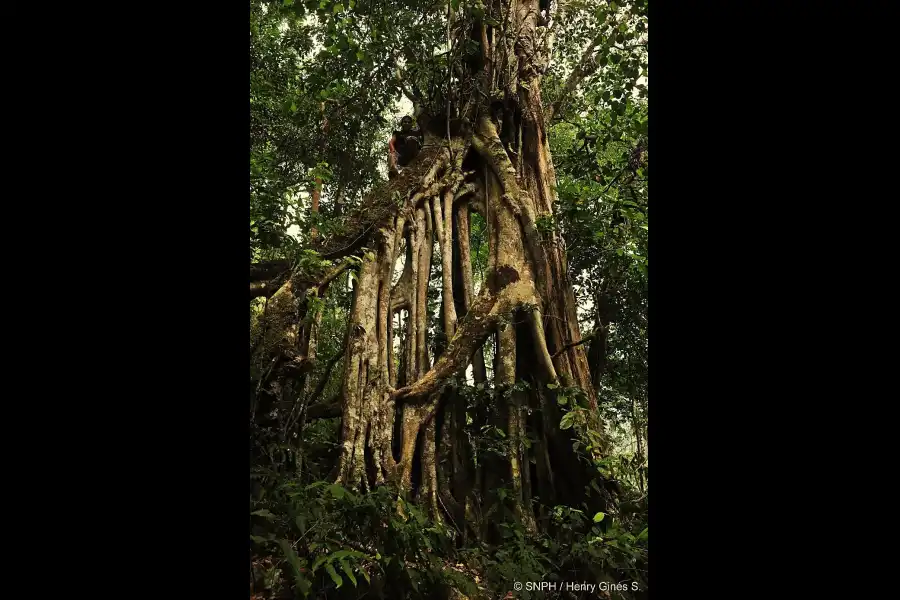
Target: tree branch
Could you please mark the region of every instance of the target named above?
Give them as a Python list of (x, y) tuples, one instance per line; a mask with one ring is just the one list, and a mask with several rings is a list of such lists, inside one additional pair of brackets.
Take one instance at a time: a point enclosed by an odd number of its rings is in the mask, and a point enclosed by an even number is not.
[[(307, 404), (311, 404), (315, 405), (315, 402), (323, 392), (330, 378), (331, 372), (336, 364), (345, 354), (349, 335), (345, 334), (344, 342), (341, 347), (329, 361), (326, 366), (326, 368), (316, 388), (310, 398)], [(341, 406), (339, 402), (337, 406)]]
[[(419, 95), (410, 90), (404, 81), (405, 69), (401, 72), (395, 71), (395, 75), (396, 83), (405, 96), (412, 102), (415, 113), (417, 108), (421, 106), (422, 100)], [(395, 63), (399, 63), (399, 58), (395, 52), (393, 58)], [(406, 57), (408, 61), (410, 57)]]
[(597, 70), (598, 66), (597, 62), (593, 58), (593, 52), (601, 40), (601, 36), (598, 36), (593, 39), (585, 50), (578, 64), (569, 76), (558, 99), (548, 107), (545, 119), (548, 123), (555, 115), (559, 114), (566, 101), (571, 97), (577, 87), (584, 79), (592, 74)]
[[(336, 249), (321, 247), (316, 248), (320, 253), (321, 258), (331, 260), (348, 256), (363, 246), (367, 241), (371, 232), (396, 215), (397, 207), (393, 200), (394, 194), (399, 192), (408, 198), (412, 195), (413, 200), (407, 200), (406, 205), (414, 204), (423, 198), (423, 194), (432, 184), (439, 171), (447, 166), (449, 158), (445, 147), (430, 147), (426, 146), (411, 164), (407, 166), (399, 178), (378, 186), (365, 197), (357, 212), (347, 216), (346, 220), (356, 225), (354, 231), (328, 241), (326, 245)], [(421, 168), (432, 163), (432, 168), (423, 175)], [(409, 185), (415, 181), (414, 187)]]
[[(287, 261), (271, 261), (271, 265), (257, 266), (251, 265), (251, 280), (249, 288), (250, 300), (259, 297), (270, 298), (286, 283), (286, 275), (289, 271), (291, 264)], [(325, 275), (321, 282), (317, 284), (319, 294), (323, 293), (325, 289), (334, 279), (351, 266), (350, 259), (346, 259)], [(263, 275), (274, 272), (275, 274), (269, 276), (269, 280), (254, 280), (254, 276), (261, 279)]]
[(628, 169), (627, 163), (610, 182), (602, 192), (604, 194), (616, 183), (624, 172)]
[(278, 376), (283, 376), (296, 379), (312, 371), (315, 366), (316, 361), (305, 356), (301, 356), (283, 363), (278, 370)]
[(425, 399), (435, 390), (442, 381), (465, 368), (469, 363), (474, 352), (495, 329), (496, 325), (502, 316), (511, 314), (516, 307), (526, 304), (536, 305), (538, 301), (533, 285), (520, 281), (506, 284), (495, 296), (486, 287), (480, 292), (466, 316), (458, 322), (456, 332), (446, 348), (434, 365), (427, 373), (414, 383), (398, 390), (393, 390), (392, 395), (395, 401), (413, 401)]
[(344, 260), (331, 271), (324, 276), (323, 280), (318, 285), (318, 289), (320, 293), (337, 277), (351, 266), (351, 261), (349, 258)]
[(475, 350), (492, 331), (500, 313), (497, 309), (498, 297), (493, 295), (485, 288), (476, 300), (472, 308), (458, 324), (457, 331), (440, 357), (429, 371), (414, 383), (398, 390), (393, 390), (394, 401), (412, 401), (427, 398), (443, 380), (454, 374), (466, 366)]
[(307, 409), (306, 421), (309, 421), (322, 418), (331, 418), (340, 417), (342, 413), (342, 407), (339, 399), (336, 401), (331, 401), (318, 404), (312, 406)]
[(289, 260), (284, 259), (263, 261), (250, 265), (250, 282), (253, 282), (271, 279), (290, 270), (291, 265)]
[(572, 348), (583, 344), (594, 339), (596, 336), (596, 331), (584, 337), (579, 341), (570, 343), (565, 345), (559, 350), (552, 355), (552, 358), (556, 358), (564, 352)]
[(275, 294), (282, 286), (285, 282), (280, 279), (268, 281), (251, 281), (249, 290), (250, 294), (249, 299), (252, 300), (255, 298), (262, 297), (268, 298)]

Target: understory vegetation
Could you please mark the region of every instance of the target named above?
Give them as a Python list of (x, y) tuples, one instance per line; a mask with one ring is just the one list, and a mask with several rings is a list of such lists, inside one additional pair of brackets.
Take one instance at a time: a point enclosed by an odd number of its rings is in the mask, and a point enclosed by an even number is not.
[[(250, 593), (253, 598), (641, 598), (648, 597), (648, 141), (647, 2), (512, 0), (250, 0), (249, 342), (250, 346)], [(389, 180), (387, 144), (402, 114), (412, 114), (425, 139), (422, 151)], [(568, 590), (562, 582), (590, 583), (596, 591)], [(556, 590), (526, 589), (527, 582), (557, 583)]]

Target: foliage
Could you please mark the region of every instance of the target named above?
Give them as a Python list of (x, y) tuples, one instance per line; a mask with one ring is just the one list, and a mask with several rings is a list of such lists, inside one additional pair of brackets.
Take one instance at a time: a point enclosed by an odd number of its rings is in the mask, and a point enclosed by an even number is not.
[(418, 506), (401, 498), (396, 490), (382, 486), (367, 494), (355, 494), (338, 484), (320, 481), (305, 485), (289, 478), (273, 486), (273, 492), (262, 500), (251, 500), (252, 531), (251, 545), (257, 555), (273, 557), (270, 561), (259, 560), (254, 574), (262, 589), (278, 592), (281, 586), (290, 586), (305, 597), (346, 587), (358, 588), (351, 595), (355, 598), (364, 590), (403, 590), (412, 598), (430, 598), (449, 587), (475, 590), (475, 584), (463, 571), (452, 568), (455, 553), (452, 532), (444, 525), (430, 522)]
[[(251, 499), (251, 547), (259, 558), (254, 564), (254, 574), (260, 589), (276, 591), (287, 585), (306, 597), (351, 586), (355, 597), (366, 591), (392, 590), (398, 597), (421, 598), (441, 597), (451, 588), (470, 594), (486, 589), (504, 595), (513, 581), (589, 580), (637, 584), (645, 590), (648, 534), (646, 497), (627, 485), (630, 464), (611, 457), (598, 463), (597, 476), (585, 495), (606, 493), (601, 489), (611, 481), (623, 482), (621, 496), (611, 512), (588, 514), (581, 508), (562, 506), (547, 507), (553, 523), (548, 533), (531, 534), (512, 518), (499, 524), (503, 539), (492, 548), (481, 545), (457, 549), (454, 543), (458, 534), (445, 524), (431, 522), (418, 506), (401, 498), (393, 488), (379, 487), (367, 494), (355, 494), (339, 485), (320, 480), (308, 485), (289, 478), (270, 482), (272, 492), (259, 499)], [(544, 593), (523, 591), (522, 598), (545, 598)], [(623, 592), (622, 598), (637, 597)]]
[(565, 5), (577, 14), (577, 25), (571, 30), (572, 40), (563, 33), (559, 49), (578, 43), (577, 32), (597, 31), (595, 62), (601, 66), (581, 83), (580, 91), (555, 118), (550, 137), (558, 179), (558, 201), (554, 217), (566, 243), (570, 275), (576, 286), (582, 332), (594, 332), (589, 353), (603, 420), (611, 425), (605, 436), (618, 432), (618, 444), (636, 444), (629, 452), (646, 470), (648, 251), (649, 220), (648, 201), (649, 172), (646, 2), (620, 3), (614, 12), (605, 4), (573, 3)]

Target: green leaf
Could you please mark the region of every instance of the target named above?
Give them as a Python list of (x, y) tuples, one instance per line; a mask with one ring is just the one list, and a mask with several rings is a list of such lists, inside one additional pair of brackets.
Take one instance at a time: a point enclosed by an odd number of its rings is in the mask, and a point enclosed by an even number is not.
[(564, 395), (560, 395), (557, 399), (558, 404), (561, 406), (565, 406), (568, 402), (568, 398)]
[(599, 512), (594, 515), (593, 520), (594, 523), (598, 523), (602, 521), (605, 517), (605, 513), (601, 512)]
[(259, 544), (263, 544), (267, 542), (269, 540), (266, 538), (254, 535), (251, 535), (250, 537), (252, 541), (253, 541)]
[(339, 499), (343, 498), (345, 494), (344, 488), (339, 484), (335, 483), (328, 486), (327, 490), (334, 498)]
[(341, 3), (339, 3), (334, 5), (333, 9), (333, 13), (336, 14), (340, 12), (344, 11), (344, 5)]
[(565, 430), (570, 428), (573, 426), (574, 412), (569, 412), (564, 415), (561, 420), (560, 425), (560, 429)]
[(366, 56), (364, 52), (360, 51), (358, 51), (357, 50), (356, 55), (357, 60), (361, 62), (364, 61), (365, 57)]
[(294, 570), (295, 574), (300, 575), (302, 566), (300, 561), (292, 547), (288, 541), (283, 539), (278, 540), (278, 541), (283, 553)]
[(548, 383), (546, 387), (549, 389), (557, 389), (559, 388), (559, 384), (557, 383)]
[(335, 583), (337, 588), (341, 587), (343, 583), (343, 579), (337, 573), (331, 563), (326, 563), (325, 566), (326, 571), (330, 576)]
[(357, 581), (350, 568), (349, 564), (344, 560), (340, 560), (340, 566), (344, 572), (352, 582), (355, 588), (357, 585)]
[(314, 573), (321, 565), (327, 561), (328, 557), (327, 555), (320, 555), (313, 564), (311, 568), (311, 569)]
[(639, 534), (636, 539), (639, 540), (648, 539), (648, 528), (644, 528)]
[(275, 515), (266, 509), (260, 509), (251, 513), (251, 515), (261, 516), (268, 519), (273, 520), (275, 519)]

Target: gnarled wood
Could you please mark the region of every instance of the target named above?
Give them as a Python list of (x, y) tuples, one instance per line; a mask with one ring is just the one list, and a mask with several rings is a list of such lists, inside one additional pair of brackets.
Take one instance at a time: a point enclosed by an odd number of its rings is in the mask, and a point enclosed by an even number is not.
[[(463, 122), (450, 141), (426, 137), (426, 148), (402, 176), (374, 194), (371, 206), (365, 206), (356, 231), (374, 255), (361, 265), (351, 319), (342, 390), (342, 435), (339, 479), (346, 485), (360, 486), (392, 480), (411, 492), (415, 456), (421, 455), (420, 497), (435, 518), (462, 518), (466, 510), (480, 510), (471, 492), (478, 478), (463, 439), (466, 411), (447, 382), (472, 366), (475, 382), (507, 390), (496, 425), (507, 430), (510, 457), (504, 468), (483, 468), (482, 493), (495, 490), (501, 476), (512, 486), (515, 509), (530, 530), (536, 527), (530, 499), (538, 495), (543, 502), (576, 501), (584, 482), (567, 433), (558, 429), (560, 415), (550, 383), (581, 386), (593, 407), (596, 400), (577, 322), (576, 307), (559, 234), (537, 235), (537, 219), (552, 217), (557, 194), (540, 91), (541, 76), (546, 66), (546, 37), (538, 24), (538, 0), (521, 0), (503, 3), (504, 27), (493, 29), (491, 41), (481, 23), (475, 30), (483, 59), (476, 73), (455, 73), (490, 87), (457, 106)], [(488, 265), (486, 280), (476, 297), (472, 282), (469, 210), (474, 207), (487, 223)], [(436, 344), (429, 329), (427, 297), (435, 242), (442, 272), (440, 331), (447, 338)], [(498, 336), (494, 382), (488, 380), (481, 345)], [(393, 319), (401, 314), (400, 364), (393, 366)], [(390, 285), (401, 243), (405, 239), (405, 265), (397, 284)], [(402, 206), (385, 202), (385, 189), (401, 193)], [(390, 444), (397, 418), (399, 460), (395, 461)], [(375, 472), (367, 472), (364, 456), (366, 445), (374, 458)], [(526, 450), (522, 440), (532, 431), (539, 442)], [(503, 117), (490, 104), (493, 97), (503, 97)], [(513, 385), (524, 377), (534, 384), (528, 391)], [(537, 467), (533, 478), (529, 466), (533, 457)], [(440, 353), (431, 364), (431, 347)]]

